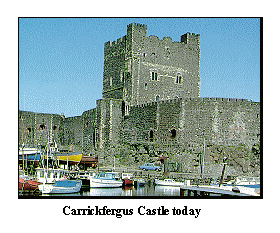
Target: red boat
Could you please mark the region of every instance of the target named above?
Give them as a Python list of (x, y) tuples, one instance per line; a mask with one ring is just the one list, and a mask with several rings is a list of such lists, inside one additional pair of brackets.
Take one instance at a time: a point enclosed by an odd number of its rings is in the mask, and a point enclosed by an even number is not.
[(124, 185), (127, 186), (132, 186), (133, 185), (133, 181), (130, 179), (125, 178), (124, 181)]
[(38, 190), (38, 185), (42, 183), (38, 182), (35, 180), (20, 178), (19, 179), (19, 191), (33, 191)]
[(122, 173), (122, 178), (124, 186), (129, 186), (133, 185), (133, 179), (132, 181), (133, 177), (133, 174), (129, 173)]

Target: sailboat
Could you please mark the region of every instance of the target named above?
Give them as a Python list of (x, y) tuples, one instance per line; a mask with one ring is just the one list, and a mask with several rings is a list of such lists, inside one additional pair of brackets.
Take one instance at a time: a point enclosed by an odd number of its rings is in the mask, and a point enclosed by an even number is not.
[[(47, 155), (43, 156), (43, 160), (45, 156), (47, 160), (47, 168), (43, 167), (43, 178), (44, 176), (43, 184), (40, 184), (38, 187), (42, 194), (59, 194), (74, 193), (79, 192), (82, 186), (82, 181), (77, 179), (76, 180), (72, 180), (68, 179), (64, 176), (64, 171), (61, 169), (49, 169), (48, 166), (49, 150), (50, 152), (49, 144), (50, 146), (49, 140), (49, 136), (48, 138), (48, 142)], [(53, 180), (48, 179), (48, 177), (49, 179), (52, 173), (53, 175)]]
[[(28, 173), (28, 163), (33, 162), (33, 165), (38, 164), (41, 158), (41, 150), (37, 148), (35, 148), (25, 147), (24, 143), (23, 142), (23, 130), (22, 132), (22, 145), (19, 149), (19, 155), (18, 153), (19, 159), (19, 164), (22, 164), (22, 169), (19, 170), (19, 187), (18, 185), (19, 190), (17, 191), (21, 192), (19, 193), (29, 191), (27, 192), (39, 190), (38, 189), (38, 185), (41, 184), (33, 177)], [(22, 120), (22, 129), (24, 126), (23, 121), (23, 117)]]

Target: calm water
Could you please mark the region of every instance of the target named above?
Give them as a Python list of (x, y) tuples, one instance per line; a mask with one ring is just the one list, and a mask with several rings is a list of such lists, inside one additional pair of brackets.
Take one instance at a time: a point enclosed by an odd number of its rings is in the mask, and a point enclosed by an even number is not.
[(145, 186), (136, 188), (132, 186), (133, 187), (115, 188), (82, 188), (80, 192), (79, 193), (69, 194), (49, 194), (39, 195), (42, 196), (94, 196), (180, 196), (180, 188), (178, 187), (174, 187), (156, 186), (153, 184), (146, 184)]

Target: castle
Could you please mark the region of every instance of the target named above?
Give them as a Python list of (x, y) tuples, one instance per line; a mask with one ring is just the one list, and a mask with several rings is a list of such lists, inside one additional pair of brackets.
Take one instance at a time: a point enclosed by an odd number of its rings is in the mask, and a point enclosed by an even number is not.
[(127, 34), (115, 41), (105, 43), (104, 56), (103, 91), (103, 98), (97, 101), (97, 107), (84, 112), (81, 116), (67, 118), (56, 114), (46, 114), (23, 111), (19, 111), (19, 145), (23, 141), (27, 146), (46, 145), (48, 132), (51, 141), (56, 143), (60, 146), (66, 146), (73, 145), (82, 149), (86, 153), (124, 143), (132, 144), (155, 145), (162, 147), (173, 147), (180, 148), (201, 147), (205, 138), (207, 139), (207, 144), (233, 146), (241, 144), (251, 147), (259, 140), (260, 130), (260, 103), (241, 99), (215, 98), (200, 98), (200, 35), (189, 33), (182, 35), (180, 42), (174, 41), (169, 37), (165, 37), (161, 40), (155, 36), (147, 36), (147, 25), (133, 23), (127, 26)]

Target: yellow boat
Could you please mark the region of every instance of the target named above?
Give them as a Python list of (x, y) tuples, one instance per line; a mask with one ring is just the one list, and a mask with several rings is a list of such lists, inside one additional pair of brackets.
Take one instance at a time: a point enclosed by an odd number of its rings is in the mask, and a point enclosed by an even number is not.
[(59, 163), (62, 164), (66, 164), (70, 165), (79, 164), (82, 158), (83, 154), (82, 152), (55, 152), (55, 156), (58, 161), (59, 159)]

